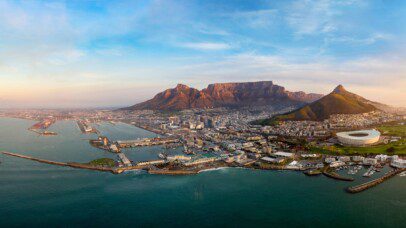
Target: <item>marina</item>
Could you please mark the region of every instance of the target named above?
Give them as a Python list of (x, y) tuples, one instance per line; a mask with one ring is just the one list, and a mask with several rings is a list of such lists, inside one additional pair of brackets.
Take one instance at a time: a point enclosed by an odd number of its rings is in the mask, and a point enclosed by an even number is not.
[(393, 170), (388, 172), (388, 173), (381, 177), (371, 181), (355, 186), (347, 188), (347, 192), (352, 193), (357, 193), (361, 192), (378, 185), (391, 178), (405, 171), (406, 169), (395, 169)]

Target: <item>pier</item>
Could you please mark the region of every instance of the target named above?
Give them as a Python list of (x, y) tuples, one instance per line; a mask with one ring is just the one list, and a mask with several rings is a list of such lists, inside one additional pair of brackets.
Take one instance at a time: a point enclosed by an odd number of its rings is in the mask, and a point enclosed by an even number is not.
[(77, 124), (79, 128), (83, 134), (96, 133), (98, 133), (97, 129), (96, 129), (89, 125), (84, 121), (80, 120), (79, 121), (78, 119)]
[(367, 182), (356, 186), (346, 188), (347, 192), (352, 193), (358, 193), (366, 190), (380, 184), (389, 179), (404, 171), (406, 171), (406, 169), (396, 169), (389, 172), (385, 175), (379, 178), (372, 181)]

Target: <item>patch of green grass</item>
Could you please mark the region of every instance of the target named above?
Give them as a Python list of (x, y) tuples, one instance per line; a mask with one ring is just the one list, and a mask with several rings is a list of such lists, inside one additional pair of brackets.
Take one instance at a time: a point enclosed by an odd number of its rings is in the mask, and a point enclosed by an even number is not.
[(337, 145), (320, 147), (312, 146), (309, 148), (311, 152), (315, 153), (319, 153), (337, 155), (354, 155), (383, 154), (394, 155), (392, 154), (402, 155), (406, 155), (406, 140), (400, 140), (397, 142), (373, 146), (359, 147), (353, 147)]
[(378, 126), (377, 128), (381, 133), (383, 135), (397, 136), (401, 136), (402, 138), (406, 137), (406, 125), (386, 125), (382, 126)]
[(99, 158), (101, 159), (96, 159), (88, 163), (88, 165), (96, 166), (109, 167), (114, 167), (116, 164), (114, 160), (110, 158)]

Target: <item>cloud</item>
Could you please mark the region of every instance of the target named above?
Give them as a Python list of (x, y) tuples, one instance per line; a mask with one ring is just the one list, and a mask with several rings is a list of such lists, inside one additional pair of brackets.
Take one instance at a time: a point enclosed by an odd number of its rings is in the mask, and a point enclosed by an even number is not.
[(181, 47), (188, 48), (197, 50), (208, 51), (212, 51), (227, 50), (232, 49), (232, 47), (231, 45), (226, 43), (210, 42), (198, 42), (194, 43), (183, 43), (178, 45)]
[(276, 21), (275, 19), (278, 15), (278, 10), (276, 9), (260, 9), (262, 10), (246, 11), (239, 11), (225, 14), (224, 16), (232, 18), (234, 20), (248, 24), (250, 27), (255, 28), (264, 28), (269, 27)]
[(345, 43), (357, 45), (370, 45), (375, 43), (379, 41), (388, 41), (393, 40), (394, 36), (390, 34), (380, 33), (376, 33), (364, 38), (359, 38), (348, 36), (334, 36), (326, 38), (327, 43), (328, 42), (335, 43)]
[(315, 35), (323, 33), (329, 33), (337, 31), (341, 25), (339, 22), (340, 16), (345, 15), (345, 10), (349, 7), (360, 7), (364, 5), (363, 1), (355, 0), (345, 0), (341, 1), (327, 0), (318, 0), (314, 1), (308, 0), (298, 0), (300, 1), (295, 1), (285, 9), (285, 18), (287, 23), (294, 31), (297, 36), (310, 35)]

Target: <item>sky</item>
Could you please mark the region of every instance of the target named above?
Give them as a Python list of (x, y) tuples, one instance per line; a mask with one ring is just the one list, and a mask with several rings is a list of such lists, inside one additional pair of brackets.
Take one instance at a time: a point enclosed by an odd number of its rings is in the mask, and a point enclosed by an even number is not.
[(303, 0), (260, 0), (230, 1), (207, 0), (99, 1), (34, 1), (0, 0), (0, 107), (117, 107), (131, 105), (152, 97), (156, 93), (180, 83), (201, 89), (211, 83), (271, 80), (291, 91), (301, 91), (328, 94), (336, 85), (343, 84), (347, 89), (368, 99), (396, 106), (406, 106), (406, 1), (400, 0), (321, 0), (317, 1)]

